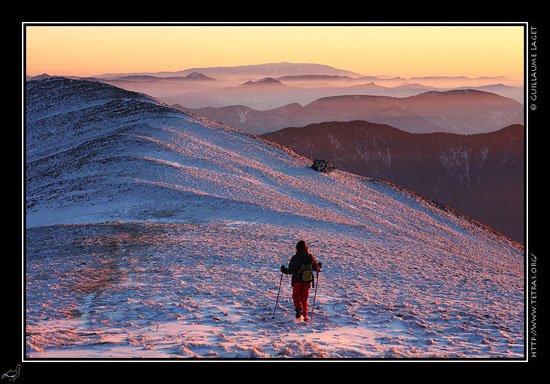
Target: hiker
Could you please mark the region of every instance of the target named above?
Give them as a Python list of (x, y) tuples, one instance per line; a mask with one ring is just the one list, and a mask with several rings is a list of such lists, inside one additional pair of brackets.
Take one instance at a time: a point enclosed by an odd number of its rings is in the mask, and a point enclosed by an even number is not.
[(310, 287), (314, 284), (313, 271), (320, 271), (322, 264), (315, 259), (309, 252), (305, 241), (301, 240), (296, 244), (296, 254), (291, 259), (288, 268), (283, 265), (281, 267), (281, 272), (287, 274), (292, 274), (291, 285), (293, 288), (293, 292), (292, 296), (296, 313), (296, 320), (303, 316), (305, 321), (309, 320), (308, 315), (308, 299)]

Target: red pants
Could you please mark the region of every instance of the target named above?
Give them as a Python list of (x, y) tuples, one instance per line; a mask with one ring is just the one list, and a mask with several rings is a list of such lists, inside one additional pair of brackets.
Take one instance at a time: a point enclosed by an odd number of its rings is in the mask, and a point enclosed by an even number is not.
[(294, 306), (296, 310), (302, 308), (302, 315), (306, 318), (308, 311), (308, 300), (309, 292), (311, 284), (310, 282), (304, 283), (295, 281), (297, 282), (294, 282), (292, 298), (293, 298)]

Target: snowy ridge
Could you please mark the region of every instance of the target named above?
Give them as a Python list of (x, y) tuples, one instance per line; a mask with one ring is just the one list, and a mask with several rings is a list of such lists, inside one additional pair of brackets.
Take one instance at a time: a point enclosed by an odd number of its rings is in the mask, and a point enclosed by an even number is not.
[[(150, 98), (98, 83), (57, 78), (27, 82), (26, 240), (27, 244), (27, 354), (31, 357), (455, 357), (523, 357), (523, 249), (514, 242), (402, 189), (339, 171), (326, 175), (309, 170), (309, 160), (283, 148), (224, 126), (175, 111)], [(293, 324), (288, 280), (284, 283), (281, 306), (275, 320), (270, 319), (279, 278), (278, 267), (290, 259), (295, 242), (303, 237), (327, 268), (321, 275), (313, 325)]]

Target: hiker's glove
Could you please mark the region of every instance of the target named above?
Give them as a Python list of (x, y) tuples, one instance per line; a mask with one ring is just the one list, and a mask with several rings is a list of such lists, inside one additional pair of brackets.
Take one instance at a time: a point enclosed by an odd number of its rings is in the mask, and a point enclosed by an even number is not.
[(283, 265), (281, 265), (281, 272), (285, 274), (288, 274), (288, 269)]
[(322, 266), (322, 263), (321, 262), (317, 262), (317, 269), (320, 270), (321, 270)]

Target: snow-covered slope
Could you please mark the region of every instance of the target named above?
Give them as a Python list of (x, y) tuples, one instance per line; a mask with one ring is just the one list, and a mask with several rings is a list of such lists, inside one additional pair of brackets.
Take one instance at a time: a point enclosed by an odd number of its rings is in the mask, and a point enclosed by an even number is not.
[[(339, 171), (326, 175), (308, 169), (309, 161), (292, 152), (215, 123), (186, 115), (147, 97), (104, 84), (59, 78), (27, 82), (26, 173), (26, 218), (27, 356), (32, 357), (298, 357), (523, 357), (523, 248), (451, 211), (442, 209), (414, 194), (388, 184)], [(288, 278), (284, 279), (281, 304), (275, 319), (271, 319), (282, 264), (288, 262), (297, 241), (304, 238), (325, 267), (320, 277), (313, 323), (294, 323)]]

